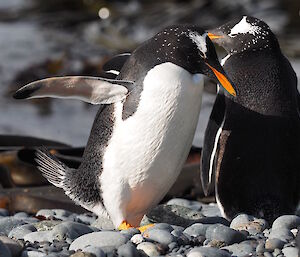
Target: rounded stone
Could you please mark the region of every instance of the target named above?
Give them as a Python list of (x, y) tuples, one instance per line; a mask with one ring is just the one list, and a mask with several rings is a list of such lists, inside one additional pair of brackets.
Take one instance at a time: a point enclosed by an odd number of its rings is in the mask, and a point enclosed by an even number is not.
[(36, 228), (37, 231), (47, 231), (51, 230), (57, 225), (62, 223), (62, 221), (52, 220), (43, 220), (45, 221), (41, 221), (33, 224)]
[(264, 257), (273, 257), (272, 253), (268, 252), (264, 252)]
[(272, 230), (275, 229), (285, 228), (290, 230), (298, 227), (299, 225), (300, 227), (300, 217), (299, 217), (295, 215), (285, 215), (278, 217), (274, 222), (273, 221)]
[(85, 252), (79, 251), (69, 256), (70, 257), (94, 257), (96, 256), (92, 253)]
[(139, 257), (140, 255), (139, 251), (136, 248), (131, 242), (127, 242), (126, 244), (120, 246), (117, 251), (119, 257)]
[(155, 223), (157, 224), (153, 224), (155, 225), (147, 229), (149, 232), (149, 230), (158, 229), (165, 230), (170, 232), (174, 230), (172, 226), (170, 224), (164, 223)]
[(68, 217), (72, 215), (73, 213), (63, 209), (40, 209), (36, 214), (37, 218), (38, 216), (42, 216), (46, 218), (47, 219), (53, 219), (53, 218), (61, 220), (68, 220)]
[(283, 249), (282, 252), (283, 253), (285, 257), (298, 257), (298, 252), (299, 250), (295, 247), (287, 247)]
[(112, 230), (116, 229), (115, 228), (115, 227), (112, 222), (112, 221), (106, 218), (100, 217), (99, 217), (90, 225), (99, 229)]
[(270, 239), (275, 238), (277, 238), (281, 240), (286, 243), (294, 239), (294, 235), (293, 234), (289, 229), (281, 227), (282, 228), (272, 229), (269, 235), (269, 237)]
[(128, 241), (127, 237), (118, 232), (110, 231), (102, 231), (98, 232), (94, 232), (80, 236), (72, 242), (69, 249), (75, 251), (79, 249), (83, 249), (85, 247), (89, 245), (92, 246), (104, 248), (105, 247), (116, 249), (120, 246), (124, 244)]
[(238, 243), (246, 239), (245, 235), (235, 230), (221, 224), (217, 224), (215, 225), (211, 225), (211, 226), (207, 228), (206, 233), (206, 235), (205, 235), (207, 239), (220, 241), (225, 243), (228, 245), (235, 244), (233, 243)]
[(236, 257), (243, 256), (250, 256), (254, 254), (256, 250), (256, 245), (251, 243), (252, 242), (244, 241), (238, 244), (232, 244), (232, 245), (221, 248), (221, 249), (225, 249), (229, 251), (234, 256), (238, 256)]
[(0, 218), (3, 217), (9, 216), (9, 211), (7, 209), (1, 208), (0, 209)]
[(222, 217), (216, 216), (213, 216), (209, 217), (204, 217), (197, 220), (197, 223), (208, 224), (221, 224), (227, 226), (229, 226), (230, 225), (229, 221)]
[(231, 255), (227, 252), (226, 251), (211, 247), (196, 247), (187, 253), (187, 257), (230, 257)]
[(262, 219), (258, 219), (253, 216), (245, 214), (240, 214), (231, 221), (230, 227), (234, 229), (239, 231), (242, 230), (248, 231), (250, 235), (255, 235), (262, 232), (263, 231), (267, 228), (268, 224), (266, 220)]
[(144, 237), (140, 234), (135, 234), (135, 236), (134, 234), (130, 240), (131, 242), (137, 245), (138, 244), (143, 243), (141, 242), (145, 241)]
[(30, 224), (26, 224), (15, 228), (11, 230), (8, 236), (8, 237), (18, 239), (24, 239), (24, 236), (32, 232), (34, 232), (36, 231), (36, 227), (34, 225)]
[(194, 224), (186, 228), (183, 232), (189, 235), (194, 237), (202, 235), (203, 236), (205, 236), (207, 228), (212, 225), (207, 224), (197, 223)]
[(273, 250), (277, 248), (280, 249), (282, 249), (285, 243), (285, 242), (277, 238), (271, 238), (267, 239), (265, 244), (265, 248), (269, 250)]
[(61, 240), (67, 238), (73, 240), (85, 234), (87, 234), (95, 231), (90, 227), (86, 225), (80, 223), (69, 221), (65, 221), (67, 222), (62, 222), (62, 223), (55, 226), (52, 231), (52, 238), (54, 239)]
[(134, 228), (129, 228), (131, 229), (128, 229), (120, 231), (120, 233), (124, 235), (130, 239), (135, 235), (138, 234), (140, 234), (140, 231), (138, 229)]
[(94, 224), (92, 223), (96, 221), (96, 217), (88, 214), (80, 214), (76, 216), (75, 215), (74, 221), (77, 222), (82, 223), (88, 225)]
[(14, 217), (21, 218), (25, 218), (29, 216), (26, 212), (19, 212), (15, 214)]
[(202, 208), (203, 203), (202, 205), (201, 203), (196, 201), (192, 201), (180, 198), (173, 198), (167, 202), (167, 205), (176, 205), (181, 206), (198, 211), (200, 211)]
[(9, 217), (5, 217), (0, 219), (0, 233), (1, 235), (5, 235), (7, 236), (10, 232), (13, 229), (22, 225), (29, 224), (39, 221), (37, 219), (33, 218), (27, 218)]
[(12, 256), (15, 257), (19, 256), (21, 252), (23, 247), (22, 246), (22, 245), (15, 240), (12, 239), (5, 236), (0, 236), (0, 241), (7, 246), (10, 251)]
[(137, 246), (137, 250), (140, 250), (141, 251), (148, 256), (159, 256), (160, 254), (160, 253), (156, 245), (150, 242), (143, 242), (141, 243)]
[(0, 257), (12, 257), (12, 255), (9, 249), (4, 243), (0, 241)]
[(37, 242), (50, 241), (48, 242), (52, 241), (52, 236), (51, 231), (35, 231), (37, 232), (32, 232), (27, 234), (24, 236), (24, 240), (25, 242), (27, 241), (33, 243)]
[(222, 215), (219, 208), (218, 209), (218, 205), (215, 203), (211, 203), (209, 204), (204, 204), (202, 205), (202, 209), (201, 211), (204, 216), (208, 217), (212, 217), (217, 216), (221, 217)]
[(97, 257), (105, 257), (106, 255), (102, 249), (98, 247), (92, 246), (87, 246), (83, 248), (82, 251), (82, 252), (94, 254)]
[(148, 230), (145, 232), (144, 232), (143, 236), (161, 244), (161, 245), (166, 246), (170, 244), (171, 243), (176, 241), (176, 237), (173, 236), (169, 231), (161, 229), (151, 229), (153, 230)]
[(25, 250), (24, 252), (23, 250), (21, 257), (45, 257), (45, 253), (38, 251)]

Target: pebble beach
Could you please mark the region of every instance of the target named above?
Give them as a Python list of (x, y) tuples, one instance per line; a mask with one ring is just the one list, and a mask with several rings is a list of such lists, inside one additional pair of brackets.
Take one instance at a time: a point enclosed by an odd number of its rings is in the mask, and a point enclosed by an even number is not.
[(165, 204), (157, 206), (144, 217), (140, 225), (146, 225), (150, 223), (155, 224), (142, 233), (136, 228), (120, 231), (115, 230), (109, 220), (98, 218), (91, 213), (78, 214), (60, 209), (41, 209), (33, 216), (21, 211), (11, 216), (6, 209), (0, 209), (0, 257), (41, 257), (45, 256), (58, 257), (65, 257), (69, 256), (76, 257), (106, 257), (118, 256), (129, 257), (148, 256), (205, 257), (249, 256), (282, 257), (298, 257), (298, 251), (295, 239), (298, 232), (297, 228), (300, 224), (300, 217), (293, 215), (285, 215), (277, 218), (272, 224), (268, 224), (264, 219), (260, 219), (241, 213), (230, 222), (222, 217), (216, 203), (207, 204), (178, 198), (169, 201)]

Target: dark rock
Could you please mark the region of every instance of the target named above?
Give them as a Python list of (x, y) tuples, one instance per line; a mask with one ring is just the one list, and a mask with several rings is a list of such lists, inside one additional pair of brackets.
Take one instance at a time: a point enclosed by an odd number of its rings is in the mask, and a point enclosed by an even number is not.
[(290, 230), (298, 227), (299, 225), (300, 227), (300, 217), (299, 217), (295, 215), (284, 215), (279, 217), (273, 222), (272, 229), (273, 230), (283, 228), (289, 229)]
[(275, 238), (277, 238), (281, 240), (286, 243), (287, 243), (295, 238), (293, 234), (289, 229), (281, 227), (282, 228), (272, 229), (270, 234), (269, 237), (270, 239)]
[(11, 253), (12, 257), (17, 257), (19, 256), (21, 252), (23, 247), (20, 243), (15, 240), (12, 239), (5, 236), (0, 236), (0, 241), (7, 246)]
[(118, 256), (123, 257), (139, 257), (140, 255), (139, 251), (136, 248), (131, 242), (129, 242), (125, 244), (120, 246), (117, 251), (118, 255)]
[(269, 250), (273, 250), (277, 248), (280, 249), (282, 249), (285, 243), (286, 242), (284, 242), (277, 238), (269, 238), (271, 239), (267, 239), (265, 244), (265, 248)]
[(12, 257), (12, 255), (8, 247), (9, 246), (7, 246), (2, 242), (0, 240), (0, 257)]
[(7, 236), (10, 232), (13, 229), (22, 225), (26, 224), (30, 224), (38, 221), (37, 219), (33, 218), (25, 218), (9, 217), (5, 217), (0, 219), (0, 235), (5, 235)]
[(231, 255), (227, 252), (226, 251), (211, 247), (197, 247), (188, 252), (187, 257), (230, 257)]

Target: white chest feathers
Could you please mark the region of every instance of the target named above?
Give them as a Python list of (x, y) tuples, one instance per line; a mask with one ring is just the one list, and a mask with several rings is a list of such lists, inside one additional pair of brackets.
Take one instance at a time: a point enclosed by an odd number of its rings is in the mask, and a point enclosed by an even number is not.
[(197, 79), (191, 74), (182, 68), (171, 63), (164, 63), (153, 68), (146, 75), (138, 107), (135, 113), (129, 118), (122, 120), (123, 103), (115, 103), (115, 124), (109, 144), (104, 154), (103, 163), (103, 172), (100, 179), (104, 202), (106, 197), (115, 199), (120, 197), (120, 205), (128, 204), (124, 208), (129, 211), (143, 212), (157, 203), (169, 189), (175, 180), (189, 152), (200, 112), (203, 84), (203, 79)]

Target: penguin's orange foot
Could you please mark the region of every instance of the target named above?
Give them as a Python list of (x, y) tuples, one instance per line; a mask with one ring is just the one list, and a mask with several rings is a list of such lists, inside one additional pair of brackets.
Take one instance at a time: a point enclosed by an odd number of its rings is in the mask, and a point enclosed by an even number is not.
[(154, 226), (154, 224), (149, 224), (147, 225), (142, 226), (138, 228), (137, 228), (141, 233), (145, 232), (147, 229)]
[(126, 222), (128, 221), (123, 221), (122, 223), (118, 228), (118, 230), (126, 230), (130, 228), (133, 228), (133, 226), (132, 226), (128, 223)]

